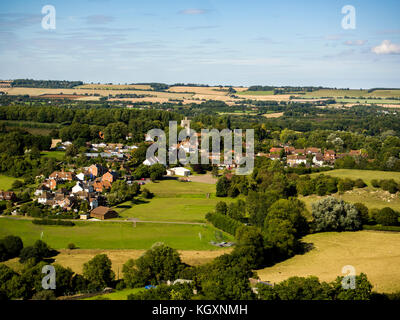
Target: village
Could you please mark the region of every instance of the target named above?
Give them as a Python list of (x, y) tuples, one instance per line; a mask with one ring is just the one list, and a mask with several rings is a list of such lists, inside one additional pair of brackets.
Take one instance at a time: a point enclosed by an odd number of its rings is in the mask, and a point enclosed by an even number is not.
[(297, 149), (292, 146), (284, 145), (278, 147), (274, 147), (270, 148), (269, 153), (258, 153), (257, 156), (266, 157), (272, 160), (286, 160), (287, 165), (290, 167), (296, 167), (302, 165), (308, 167), (312, 166), (316, 167), (333, 166), (336, 160), (348, 156), (356, 158), (368, 158), (368, 154), (360, 150), (351, 150), (347, 153), (337, 153), (333, 150), (326, 149), (322, 154), (321, 148), (311, 147), (303, 149)]

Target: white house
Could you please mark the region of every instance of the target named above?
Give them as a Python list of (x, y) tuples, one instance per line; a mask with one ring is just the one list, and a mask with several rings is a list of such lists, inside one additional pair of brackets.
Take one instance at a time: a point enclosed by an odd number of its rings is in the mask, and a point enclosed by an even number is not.
[(171, 171), (176, 175), (181, 176), (189, 176), (191, 172), (191, 171), (183, 167), (178, 167), (169, 169)]
[(72, 189), (72, 193), (74, 194), (84, 190), (83, 184), (81, 182), (77, 182), (75, 186)]
[(159, 159), (155, 156), (153, 157), (151, 157), (147, 159), (143, 162), (144, 165), (149, 166), (150, 166), (159, 162)]

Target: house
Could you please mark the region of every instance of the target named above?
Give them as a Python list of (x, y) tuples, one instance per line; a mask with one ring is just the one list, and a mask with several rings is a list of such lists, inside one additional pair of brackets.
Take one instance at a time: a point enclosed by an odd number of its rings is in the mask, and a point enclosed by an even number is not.
[(298, 155), (304, 155), (306, 154), (306, 150), (304, 149), (295, 149), (293, 152), (293, 154)]
[(350, 150), (349, 155), (349, 156), (356, 157), (361, 157), (362, 155), (362, 151), (360, 150)]
[(111, 183), (115, 181), (117, 176), (116, 172), (114, 172), (108, 171), (110, 172), (106, 172), (102, 177), (101, 180), (104, 181), (109, 181)]
[(98, 207), (90, 211), (90, 217), (95, 218), (102, 220), (119, 217), (117, 216), (119, 215), (115, 211), (108, 207), (102, 206), (98, 206)]
[(52, 191), (53, 190), (57, 188), (58, 180), (54, 179), (50, 179), (48, 182), (49, 187)]
[(82, 172), (78, 174), (77, 173), (76, 178), (80, 181), (85, 181), (89, 176), (85, 173)]
[(90, 208), (92, 210), (98, 207), (98, 201), (96, 197), (89, 197), (89, 201), (88, 199)]
[(8, 191), (0, 191), (0, 200), (14, 201), (16, 200), (16, 196), (14, 192)]
[(44, 194), (42, 193), (48, 191), (51, 189), (43, 183), (35, 190), (34, 195), (37, 196)]
[(295, 150), (295, 148), (291, 146), (285, 146), (284, 149), (286, 154), (292, 154)]
[(50, 173), (49, 179), (60, 180), (67, 181), (71, 181), (75, 178), (75, 174), (72, 172), (58, 171), (56, 171), (51, 174)]
[(74, 194), (84, 190), (83, 184), (81, 182), (77, 182), (75, 186), (72, 188), (71, 192)]
[(159, 163), (159, 159), (155, 156), (153, 157), (151, 157), (147, 159), (144, 161), (143, 162), (144, 165), (149, 166), (153, 165), (154, 164)]
[(283, 148), (279, 148), (273, 147), (269, 150), (271, 154), (272, 153), (276, 153), (278, 154), (283, 150), (284, 150)]
[(174, 171), (175, 175), (181, 176), (185, 176), (185, 177), (190, 175), (191, 173), (191, 171), (190, 170), (183, 167), (176, 167), (174, 168), (170, 169)]
[(331, 161), (336, 159), (336, 155), (335, 151), (331, 150), (325, 150), (324, 156), (324, 160), (327, 161)]
[(322, 167), (324, 163), (324, 158), (322, 154), (320, 153), (316, 153), (318, 154), (315, 154), (312, 161), (314, 165)]
[(267, 155), (268, 158), (274, 161), (275, 160), (280, 160), (280, 155), (278, 154), (271, 154)]
[(74, 187), (73, 187), (71, 192), (74, 194), (79, 192), (82, 191), (89, 192), (93, 192), (94, 189), (93, 186), (85, 183), (83, 183), (79, 181), (79, 183), (78, 181)]
[(49, 201), (53, 200), (54, 199), (54, 195), (50, 192), (46, 191), (47, 192), (43, 192), (38, 198), (38, 203), (42, 204), (46, 204), (46, 205), (50, 203)]
[(112, 185), (108, 180), (100, 180), (98, 179), (93, 183), (93, 187), (96, 192), (103, 192), (105, 190), (111, 189)]
[(321, 153), (321, 149), (320, 148), (308, 147), (310, 148), (306, 148), (305, 153), (306, 154), (311, 154), (315, 155)]
[(188, 120), (186, 116), (183, 120), (181, 120), (180, 126), (185, 129), (186, 129), (186, 132), (189, 133), (190, 131), (190, 126), (191, 120)]
[(95, 177), (98, 177), (102, 175), (108, 171), (108, 170), (99, 164), (92, 164), (88, 169), (89, 174), (90, 174)]
[(307, 157), (304, 155), (291, 155), (287, 156), (287, 161), (288, 165), (292, 167), (302, 164), (306, 164), (307, 162)]

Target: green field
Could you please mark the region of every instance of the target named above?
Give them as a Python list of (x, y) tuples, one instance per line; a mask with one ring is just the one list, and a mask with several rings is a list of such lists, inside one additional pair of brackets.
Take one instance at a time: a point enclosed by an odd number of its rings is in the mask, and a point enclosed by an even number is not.
[(65, 154), (65, 151), (42, 151), (41, 154), (41, 156), (49, 158), (53, 158), (57, 160), (62, 160)]
[(256, 96), (261, 95), (259, 96), (266, 95), (274, 95), (274, 92), (272, 91), (241, 91), (234, 94), (241, 96), (244, 95), (251, 95)]
[[(122, 218), (134, 217), (144, 221), (174, 221), (197, 222), (205, 222), (205, 214), (215, 209), (215, 205), (221, 200), (217, 198), (212, 198), (208, 199), (204, 196), (201, 198), (184, 198), (186, 197), (173, 198), (157, 197), (150, 200), (129, 201), (116, 206), (116, 210)], [(223, 200), (227, 202), (233, 201), (229, 198)], [(143, 201), (149, 201), (146, 203)]]
[[(0, 238), (9, 235), (17, 235), (21, 237), (25, 245), (29, 245), (41, 237), (41, 233), (43, 232), (42, 240), (46, 242), (51, 246), (56, 249), (66, 248), (69, 243), (73, 243), (80, 248), (85, 249), (148, 249), (156, 242), (162, 242), (176, 249), (183, 250), (212, 250), (218, 248), (209, 244), (210, 241), (215, 240), (216, 229), (211, 226), (176, 224), (138, 223), (134, 229), (133, 223), (121, 222), (107, 222), (77, 221), (75, 227), (33, 225), (32, 221), (6, 218), (0, 218)], [(232, 240), (231, 236), (225, 234), (226, 239)]]
[(4, 190), (5, 191), (11, 188), (12, 183), (16, 180), (17, 180), (16, 178), (3, 175), (0, 175), (0, 190)]
[(141, 188), (146, 188), (152, 192), (156, 194), (157, 197), (174, 197), (172, 198), (181, 197), (193, 197), (204, 198), (208, 192), (211, 196), (211, 197), (215, 195), (215, 184), (209, 184), (197, 182), (180, 182), (176, 180), (164, 180), (159, 182), (153, 183), (148, 183)]
[[(144, 187), (155, 193), (154, 199), (137, 199), (123, 203), (115, 207), (122, 219), (129, 218), (137, 218), (143, 221), (161, 221), (184, 222), (205, 222), (205, 214), (215, 209), (215, 205), (222, 199), (215, 197), (215, 184), (210, 184), (198, 182), (181, 182), (174, 180), (165, 180), (155, 183), (147, 183)], [(230, 197), (223, 200), (229, 203), (233, 201)], [(206, 197), (208, 192), (211, 197)]]
[[(394, 179), (400, 182), (400, 172), (382, 171), (366, 170), (344, 169), (338, 169), (336, 170), (328, 171), (322, 174), (333, 176), (340, 178), (349, 178), (354, 180), (360, 178), (366, 183), (370, 186), (370, 181), (376, 179), (376, 180), (387, 179)], [(322, 173), (315, 173), (310, 176), (316, 176)]]
[(128, 295), (142, 291), (147, 290), (144, 288), (134, 288), (132, 289), (128, 289), (117, 291), (112, 293), (99, 295), (92, 297), (84, 299), (81, 300), (104, 300), (102, 299), (111, 300), (127, 300)]

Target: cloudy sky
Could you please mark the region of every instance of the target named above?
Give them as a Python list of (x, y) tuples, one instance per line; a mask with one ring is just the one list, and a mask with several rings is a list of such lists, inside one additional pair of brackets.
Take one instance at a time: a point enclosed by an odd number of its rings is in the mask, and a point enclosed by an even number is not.
[[(400, 0), (348, 0), (344, 1), (332, 0), (277, 1), (267, 0), (240, 1), (234, 0), (150, 0), (146, 1), (126, 0), (74, 0), (64, 1), (50, 0), (40, 1), (14, 0), (0, 2), (0, 79), (26, 78), (80, 80), (87, 82), (135, 83), (142, 82), (163, 82), (171, 84), (177, 82), (240, 85), (319, 85), (335, 87), (365, 88), (378, 87), (400, 87)], [(343, 29), (342, 20), (347, 14), (341, 13), (344, 5), (352, 5), (355, 9), (355, 29)], [(51, 20), (43, 20), (47, 12), (42, 13), (42, 9), (46, 4), (55, 7), (55, 29), (44, 29), (41, 22), (49, 24)], [(354, 20), (346, 20), (348, 26)]]

